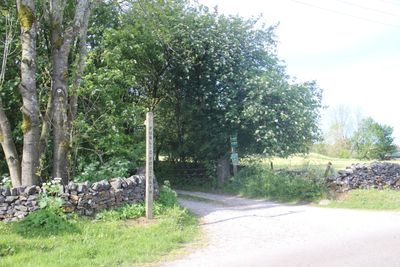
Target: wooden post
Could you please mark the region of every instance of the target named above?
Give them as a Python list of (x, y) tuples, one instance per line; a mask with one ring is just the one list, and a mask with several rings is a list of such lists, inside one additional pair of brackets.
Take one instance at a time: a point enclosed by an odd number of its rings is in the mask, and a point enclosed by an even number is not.
[(331, 172), (332, 163), (330, 162), (328, 162), (327, 167), (325, 171), (324, 178), (327, 178), (328, 176)]
[(233, 164), (233, 175), (236, 176), (238, 172), (238, 169), (236, 164)]
[(154, 164), (153, 157), (153, 113), (149, 111), (146, 115), (146, 171), (146, 197), (145, 201), (146, 207), (146, 219), (152, 219), (153, 217), (153, 162)]

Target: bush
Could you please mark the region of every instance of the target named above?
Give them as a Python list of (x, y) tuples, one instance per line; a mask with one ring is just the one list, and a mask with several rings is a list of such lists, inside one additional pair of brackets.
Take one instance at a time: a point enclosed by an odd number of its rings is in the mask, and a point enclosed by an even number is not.
[(102, 164), (99, 162), (95, 162), (91, 163), (84, 167), (82, 172), (73, 179), (77, 182), (89, 181), (93, 182), (100, 181), (105, 179), (109, 179), (111, 177), (125, 177), (129, 176), (130, 172), (137, 167), (135, 164), (127, 160), (121, 159), (115, 159)]
[(165, 182), (164, 180), (164, 185), (161, 186), (160, 191), (160, 195), (158, 201), (160, 204), (166, 207), (172, 207), (178, 204), (177, 199), (177, 193), (170, 188), (170, 184), (168, 180), (166, 180)]
[(227, 187), (226, 190), (231, 193), (240, 194), (251, 197), (258, 197), (282, 201), (295, 201), (304, 200), (308, 201), (317, 199), (323, 196), (325, 190), (324, 187), (312, 173), (302, 177), (290, 172), (277, 172), (271, 171), (268, 167), (258, 164), (252, 164), (242, 169), (237, 176), (233, 177)]

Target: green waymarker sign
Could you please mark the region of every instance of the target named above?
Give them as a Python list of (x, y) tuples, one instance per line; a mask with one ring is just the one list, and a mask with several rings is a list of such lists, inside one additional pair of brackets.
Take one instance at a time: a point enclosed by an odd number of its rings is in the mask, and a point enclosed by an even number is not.
[(230, 139), (231, 147), (236, 148), (238, 147), (237, 136), (231, 136)]
[(239, 165), (239, 160), (238, 153), (232, 153), (231, 156), (232, 164), (235, 165)]

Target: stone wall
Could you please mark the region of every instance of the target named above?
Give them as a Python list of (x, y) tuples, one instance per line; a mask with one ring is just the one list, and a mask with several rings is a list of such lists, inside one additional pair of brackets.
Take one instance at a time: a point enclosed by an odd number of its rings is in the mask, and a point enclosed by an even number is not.
[[(145, 195), (145, 177), (142, 173), (128, 178), (115, 178), (108, 181), (104, 180), (91, 184), (90, 182), (78, 183), (71, 182), (66, 186), (60, 186), (60, 192), (55, 195), (62, 198), (64, 203), (63, 208), (64, 212), (75, 212), (80, 215), (87, 216), (93, 216), (100, 210), (113, 208), (121, 206), (125, 204), (132, 204), (140, 201), (144, 201)], [(0, 220), (11, 221), (24, 218), (31, 212), (38, 210), (40, 208), (38, 202), (39, 194), (44, 192), (44, 189), (38, 186), (29, 186), (9, 189), (0, 187)], [(154, 179), (154, 189), (155, 199), (159, 194), (158, 183)]]
[(338, 171), (338, 173), (327, 178), (327, 185), (333, 190), (340, 192), (345, 192), (354, 189), (364, 189), (375, 188), (379, 189), (388, 188), (398, 190), (400, 190), (400, 164), (377, 162), (367, 164), (354, 164), (344, 170)]

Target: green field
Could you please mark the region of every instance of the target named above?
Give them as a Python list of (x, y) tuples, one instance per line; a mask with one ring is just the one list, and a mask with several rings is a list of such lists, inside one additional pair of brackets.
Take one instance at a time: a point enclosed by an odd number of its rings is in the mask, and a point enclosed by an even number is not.
[[(322, 171), (325, 171), (328, 162), (331, 162), (333, 170), (336, 171), (343, 169), (356, 163), (369, 163), (374, 161), (363, 160), (350, 158), (346, 159), (336, 158), (330, 157), (315, 153), (311, 153), (306, 155), (297, 155), (286, 158), (272, 158), (271, 160), (273, 163), (275, 169), (287, 169), (291, 170), (308, 169), (314, 169)], [(264, 159), (261, 161), (265, 164), (270, 164), (270, 159)], [(392, 160), (387, 162), (399, 163), (400, 165), (400, 160)]]

